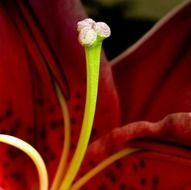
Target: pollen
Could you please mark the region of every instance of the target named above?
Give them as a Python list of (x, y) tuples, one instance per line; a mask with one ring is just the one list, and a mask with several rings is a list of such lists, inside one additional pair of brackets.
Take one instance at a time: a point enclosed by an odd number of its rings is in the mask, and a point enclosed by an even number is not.
[(86, 27), (92, 28), (95, 23), (96, 23), (93, 19), (89, 18), (87, 18), (83, 20), (78, 22), (77, 25), (77, 31), (79, 31), (80, 33), (81, 29), (82, 29)]
[(111, 31), (109, 27), (106, 23), (102, 22), (96, 22), (92, 19), (91, 18), (87, 18), (83, 20), (78, 22), (77, 25), (77, 30), (79, 33), (79, 41), (81, 45), (86, 46), (90, 46), (97, 42), (98, 37), (102, 40), (110, 36), (111, 35)]
[(85, 27), (81, 29), (79, 35), (79, 40), (80, 44), (86, 46), (90, 46), (95, 42), (97, 38), (97, 34), (93, 29), (88, 27)]
[(111, 35), (111, 31), (109, 27), (106, 23), (102, 22), (96, 22), (98, 23), (94, 24), (94, 27), (93, 25), (95, 32), (96, 30), (97, 35), (103, 38), (106, 38), (110, 36)]

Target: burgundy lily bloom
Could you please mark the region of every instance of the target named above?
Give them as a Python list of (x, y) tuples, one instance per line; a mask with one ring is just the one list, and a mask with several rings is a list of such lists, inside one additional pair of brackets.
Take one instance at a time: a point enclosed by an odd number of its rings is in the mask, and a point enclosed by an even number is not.
[[(156, 26), (137, 43), (109, 64), (106, 58), (102, 54), (98, 96), (95, 118), (89, 146), (79, 172), (74, 181), (73, 189), (121, 189), (184, 190), (191, 189), (190, 151), (191, 143), (190, 87), (191, 79), (190, 70), (191, 50), (190, 46), (191, 18), (191, 3), (188, 1), (159, 22)], [(34, 146), (45, 161), (49, 177), (49, 186), (53, 182), (59, 163), (66, 137), (64, 130), (66, 117), (62, 112), (62, 106), (57, 88), (58, 85), (62, 95), (65, 99), (69, 110), (71, 126), (71, 143), (67, 164), (69, 164), (77, 145), (82, 123), (85, 104), (86, 80), (86, 70), (83, 49), (78, 42), (76, 28), (76, 23), (86, 17), (79, 1), (71, 0), (30, 0), (28, 1), (5, 1), (0, 4), (0, 24), (1, 28), (0, 47), (1, 51), (0, 66), (0, 85), (1, 89), (0, 102), (0, 130), (2, 134), (9, 134), (24, 140)], [(1, 144), (0, 169), (0, 189), (12, 190), (29, 189), (37, 189), (39, 182), (36, 169), (30, 159), (20, 151), (7, 145)], [(137, 151), (129, 155), (126, 154)]]

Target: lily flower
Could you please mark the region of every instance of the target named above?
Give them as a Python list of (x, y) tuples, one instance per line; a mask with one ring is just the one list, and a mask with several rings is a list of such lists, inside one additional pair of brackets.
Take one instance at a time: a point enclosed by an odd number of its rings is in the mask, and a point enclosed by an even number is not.
[[(110, 30), (106, 24), (88, 19), (79, 1), (75, 0), (30, 0), (28, 1), (2, 1), (0, 5), (0, 26), (1, 30), (0, 43), (1, 56), (0, 61), (0, 141), (4, 142), (0, 146), (1, 153), (0, 160), (0, 190), (19, 190), (23, 189), (32, 190), (38, 189), (43, 190), (58, 190), (95, 189), (104, 190), (108, 189), (119, 190), (147, 189), (156, 190), (191, 190), (191, 163), (190, 158), (191, 138), (190, 70), (191, 50), (190, 46), (191, 18), (191, 1), (187, 1), (175, 9), (153, 27), (145, 36), (119, 56), (109, 63), (101, 50), (102, 40), (110, 35)], [(101, 66), (99, 64), (101, 55)]]

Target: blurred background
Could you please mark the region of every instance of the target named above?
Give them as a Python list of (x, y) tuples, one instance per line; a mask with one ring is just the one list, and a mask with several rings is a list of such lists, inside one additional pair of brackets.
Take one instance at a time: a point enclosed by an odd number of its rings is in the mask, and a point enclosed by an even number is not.
[(104, 41), (103, 45), (108, 59), (111, 59), (122, 52), (124, 50), (136, 41), (146, 32), (162, 17), (166, 14), (173, 8), (184, 1), (182, 0), (81, 0), (89, 16), (97, 21), (103, 21), (107, 23), (110, 27), (112, 31), (112, 36)]

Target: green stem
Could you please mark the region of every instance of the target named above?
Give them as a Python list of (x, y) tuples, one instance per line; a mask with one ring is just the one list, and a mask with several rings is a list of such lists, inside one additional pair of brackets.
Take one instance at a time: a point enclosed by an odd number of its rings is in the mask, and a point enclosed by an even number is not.
[(93, 124), (96, 106), (98, 89), (99, 70), (100, 62), (100, 58), (102, 42), (100, 41), (96, 41), (98, 42), (89, 47), (85, 47), (86, 60), (87, 64), (87, 81), (86, 100), (85, 109), (82, 127), (76, 150), (75, 151), (73, 158), (67, 171), (65, 178), (60, 187), (60, 190), (69, 190), (76, 175), (79, 169), (85, 155), (89, 141)]

